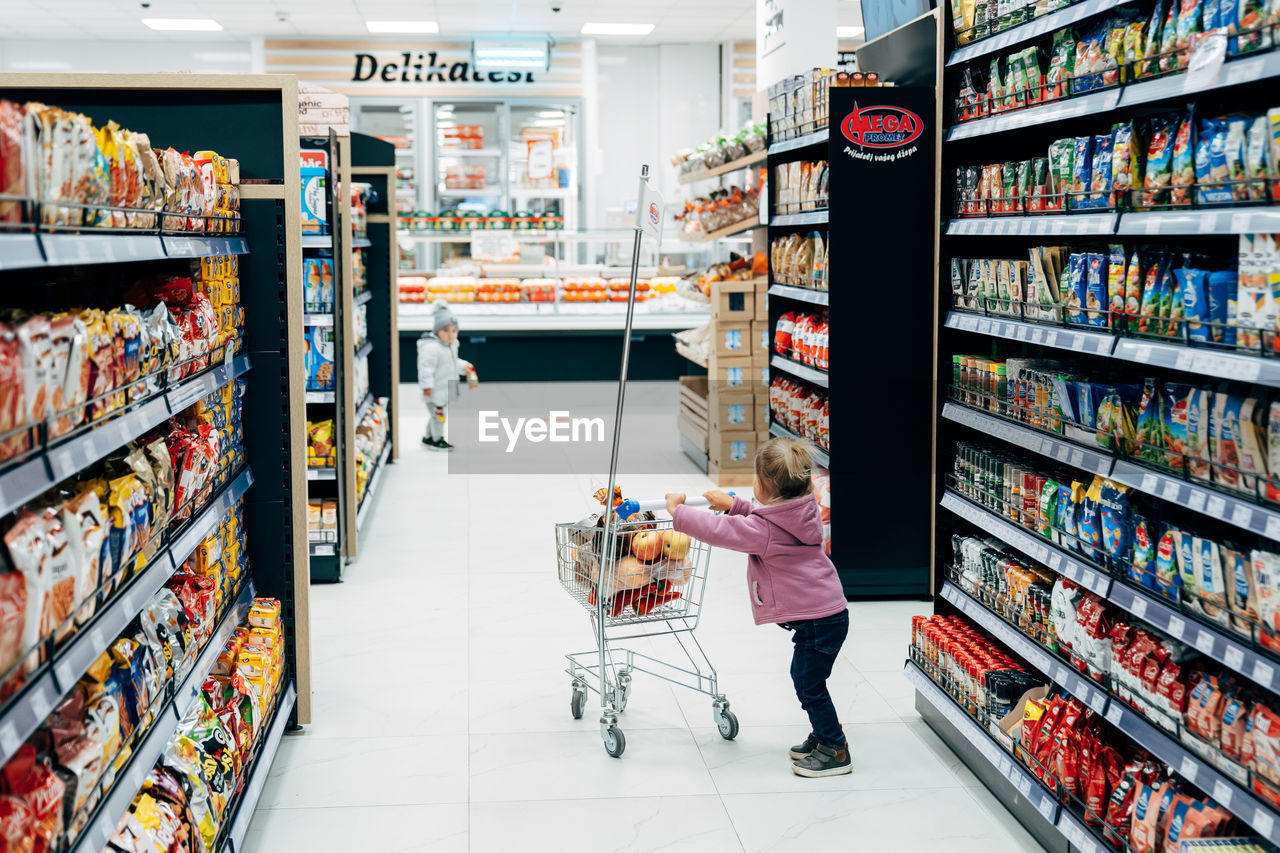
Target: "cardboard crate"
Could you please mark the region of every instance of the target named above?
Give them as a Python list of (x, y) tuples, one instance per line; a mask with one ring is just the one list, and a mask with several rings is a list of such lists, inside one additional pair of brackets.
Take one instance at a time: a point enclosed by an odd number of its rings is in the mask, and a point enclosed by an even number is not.
[(753, 365), (751, 356), (727, 358), (712, 357), (708, 369), (708, 377), (716, 393), (724, 393), (735, 389), (745, 393), (753, 392), (753, 385), (759, 384), (759, 374), (753, 371)]
[(746, 394), (718, 395), (712, 414), (713, 418), (709, 424), (720, 430), (729, 431), (750, 430), (755, 428), (757, 417), (754, 395)]
[(709, 433), (709, 463), (722, 470), (737, 469), (753, 470), (757, 444), (757, 433), (754, 429), (736, 430), (722, 430), (713, 425)]
[(753, 350), (753, 355), (762, 354), (767, 357), (772, 351), (772, 335), (768, 320), (753, 320), (751, 324), (751, 335)]
[(712, 341), (715, 348), (714, 354), (717, 359), (747, 357), (752, 357), (756, 351), (754, 335), (751, 322), (741, 322), (737, 323), (716, 323), (712, 335)]
[(735, 281), (712, 282), (710, 298), (712, 319), (717, 326), (722, 323), (748, 323), (755, 317), (755, 280)]
[(750, 488), (754, 482), (754, 469), (740, 469), (734, 468), (724, 469), (712, 463), (708, 463), (707, 475), (720, 488)]
[(767, 324), (769, 319), (768, 302), (767, 294), (769, 283), (768, 279), (759, 279), (757, 283), (754, 299), (755, 304), (754, 309), (753, 322), (759, 322)]

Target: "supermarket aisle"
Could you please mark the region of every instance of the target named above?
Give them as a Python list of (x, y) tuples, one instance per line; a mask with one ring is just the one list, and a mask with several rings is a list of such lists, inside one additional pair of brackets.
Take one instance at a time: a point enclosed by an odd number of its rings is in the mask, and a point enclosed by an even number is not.
[[(424, 425), (410, 386), (404, 387), (403, 458), (389, 473), (360, 558), (341, 585), (312, 586), (314, 724), (284, 740), (249, 835), (248, 851), (506, 851), (517, 841), (524, 849), (564, 851), (805, 851), (844, 846), (850, 837), (902, 849), (1021, 851), (1039, 849), (914, 713), (910, 689), (900, 675), (911, 614), (930, 610), (924, 603), (851, 604), (853, 629), (832, 682), (856, 761), (853, 775), (818, 781), (792, 775), (785, 749), (808, 733), (787, 675), (790, 643), (782, 630), (753, 626), (742, 592), (743, 557), (722, 551), (714, 555), (700, 637), (743, 725), (736, 742), (723, 742), (713, 724), (709, 699), (639, 674), (622, 725), (629, 743), (621, 761), (605, 755), (590, 703), (583, 720), (572, 720), (562, 654), (591, 646), (589, 623), (554, 580), (552, 524), (585, 515), (603, 475), (448, 477), (445, 457), (415, 446)], [(690, 466), (685, 476), (628, 477), (623, 484), (629, 495), (648, 496), (676, 488), (700, 493), (711, 484)]]

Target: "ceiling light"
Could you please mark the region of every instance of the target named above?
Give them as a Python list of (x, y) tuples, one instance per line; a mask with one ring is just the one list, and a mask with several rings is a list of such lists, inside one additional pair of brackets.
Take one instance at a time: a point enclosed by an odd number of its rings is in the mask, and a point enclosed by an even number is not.
[(837, 34), (838, 38), (854, 38), (863, 37), (865, 30), (863, 26), (837, 26)]
[(142, 18), (142, 23), (149, 28), (160, 31), (220, 31), (224, 28), (215, 20), (210, 18)]
[(628, 23), (615, 23), (585, 22), (580, 30), (583, 35), (634, 35), (641, 36), (650, 34), (654, 28), (654, 24)]
[(554, 118), (563, 117), (564, 112), (559, 110), (544, 110), (538, 112), (537, 116), (541, 118)]
[(545, 70), (549, 68), (550, 60), (550, 44), (545, 41), (517, 42), (476, 40), (472, 44), (472, 56), (473, 64), (477, 71), (519, 70)]
[(413, 20), (404, 20), (398, 21), (393, 20), (389, 21), (365, 21), (367, 31), (371, 33), (439, 33), (439, 27), (437, 21)]

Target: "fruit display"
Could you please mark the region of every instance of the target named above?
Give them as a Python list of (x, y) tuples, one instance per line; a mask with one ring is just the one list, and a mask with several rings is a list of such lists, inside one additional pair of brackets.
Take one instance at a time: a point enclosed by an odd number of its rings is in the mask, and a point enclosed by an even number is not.
[(556, 231), (564, 229), (564, 216), (558, 212), (536, 213), (528, 211), (509, 212), (501, 210), (495, 210), (488, 212), (445, 210), (436, 215), (425, 211), (409, 211), (399, 213), (399, 230), (412, 232), (435, 231), (505, 230), (535, 231)]

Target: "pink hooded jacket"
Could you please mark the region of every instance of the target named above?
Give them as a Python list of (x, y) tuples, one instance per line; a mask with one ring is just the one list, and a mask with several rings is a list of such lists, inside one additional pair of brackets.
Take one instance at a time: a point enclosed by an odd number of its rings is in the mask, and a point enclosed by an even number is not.
[(820, 509), (811, 494), (780, 503), (759, 507), (738, 496), (727, 514), (718, 515), (681, 505), (677, 507), (673, 516), (673, 528), (712, 545), (749, 554), (747, 576), (754, 620), (758, 624), (818, 619), (839, 613), (847, 607), (842, 585), (833, 564), (824, 552)]

